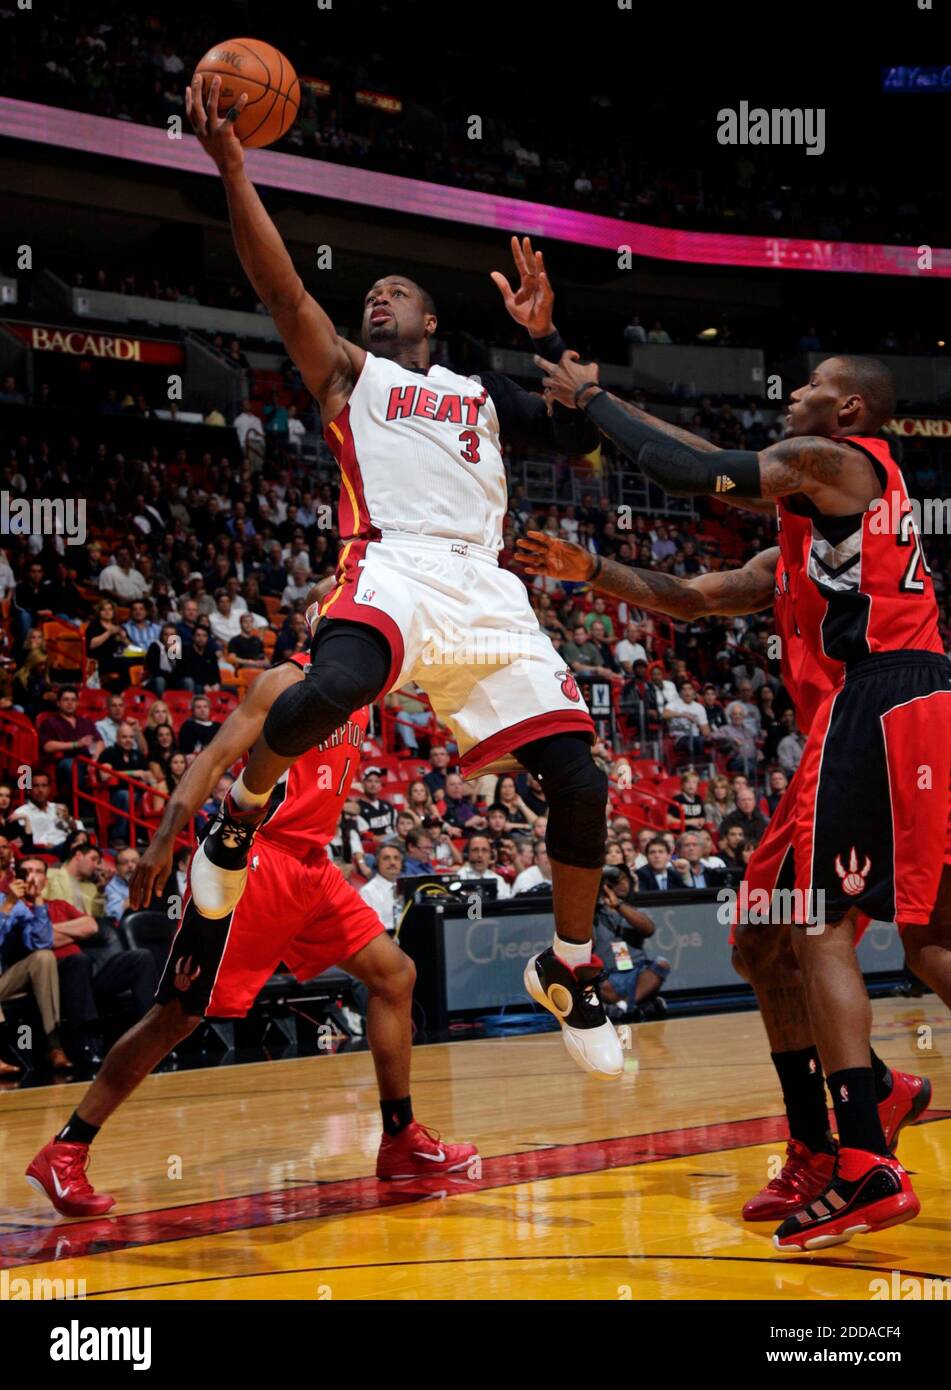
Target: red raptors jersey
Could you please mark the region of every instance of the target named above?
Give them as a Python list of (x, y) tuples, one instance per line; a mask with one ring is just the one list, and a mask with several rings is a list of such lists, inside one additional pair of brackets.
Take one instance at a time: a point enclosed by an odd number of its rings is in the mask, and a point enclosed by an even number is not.
[(365, 706), (355, 712), (323, 742), (298, 758), (275, 788), (270, 810), (256, 837), (302, 860), (326, 856), (326, 846), (336, 834), (342, 807), (359, 764), (369, 716), (369, 707)]
[(824, 516), (801, 494), (779, 500), (780, 541), (786, 532), (791, 564), (801, 555), (801, 580), (794, 595), (796, 621), (812, 661), (820, 666), (836, 663), (851, 664), (875, 653), (914, 650), (944, 653), (937, 626), (938, 610), (914, 512), (901, 473), (884, 440), (870, 437), (846, 437), (842, 441), (862, 451), (871, 461), (883, 491), (864, 513), (843, 517)]

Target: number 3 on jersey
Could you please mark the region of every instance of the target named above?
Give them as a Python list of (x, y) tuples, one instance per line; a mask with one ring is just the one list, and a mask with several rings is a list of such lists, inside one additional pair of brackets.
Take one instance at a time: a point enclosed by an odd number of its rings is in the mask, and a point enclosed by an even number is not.
[(461, 458), (468, 463), (480, 463), (479, 449), (480, 445), (480, 436), (476, 430), (466, 430), (459, 435), (459, 442), (465, 446), (461, 451)]

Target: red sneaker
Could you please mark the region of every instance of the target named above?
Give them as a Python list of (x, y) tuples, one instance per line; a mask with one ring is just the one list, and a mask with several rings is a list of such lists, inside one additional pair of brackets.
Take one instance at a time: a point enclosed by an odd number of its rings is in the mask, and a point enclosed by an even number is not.
[(929, 1107), (932, 1096), (932, 1086), (927, 1078), (892, 1070), (892, 1091), (878, 1106), (882, 1127), (890, 1153), (894, 1155), (901, 1130), (908, 1124), (915, 1123)]
[(406, 1179), (433, 1176), (466, 1168), (478, 1152), (473, 1144), (448, 1144), (440, 1140), (438, 1136), (415, 1120), (394, 1137), (384, 1134), (377, 1159), (376, 1176), (382, 1180)]
[(747, 1221), (771, 1220), (783, 1217), (799, 1209), (822, 1192), (832, 1177), (836, 1155), (823, 1152), (814, 1152), (800, 1141), (792, 1139), (787, 1143), (787, 1158), (781, 1173), (745, 1204), (742, 1210), (743, 1219)]
[(839, 1149), (834, 1176), (820, 1195), (784, 1221), (774, 1234), (773, 1241), (778, 1250), (800, 1252), (845, 1243), (857, 1234), (876, 1232), (914, 1218), (920, 1212), (920, 1203), (912, 1188), (909, 1177), (896, 1158), (854, 1149)]
[(88, 1144), (58, 1141), (55, 1137), (35, 1157), (26, 1170), (26, 1177), (31, 1186), (45, 1195), (57, 1211), (68, 1217), (86, 1217), (102, 1215), (114, 1206), (116, 1199), (110, 1195), (96, 1192), (84, 1175), (90, 1158)]

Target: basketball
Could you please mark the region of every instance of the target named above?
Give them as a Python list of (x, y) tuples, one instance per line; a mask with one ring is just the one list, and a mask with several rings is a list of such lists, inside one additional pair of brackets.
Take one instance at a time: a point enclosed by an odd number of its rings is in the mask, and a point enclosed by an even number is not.
[(289, 130), (297, 117), (300, 101), (300, 83), (293, 67), (286, 57), (270, 44), (256, 39), (240, 38), (225, 41), (211, 48), (197, 64), (196, 71), (202, 75), (203, 92), (206, 96), (213, 76), (220, 75), (221, 85), (218, 101), (219, 112), (224, 115), (243, 93), (247, 93), (247, 103), (235, 122), (235, 132), (242, 145), (251, 148), (260, 148), (273, 144)]

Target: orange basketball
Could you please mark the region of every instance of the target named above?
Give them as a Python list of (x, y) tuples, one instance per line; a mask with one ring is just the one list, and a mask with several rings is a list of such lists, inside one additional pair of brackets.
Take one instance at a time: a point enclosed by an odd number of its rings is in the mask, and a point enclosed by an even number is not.
[(218, 101), (219, 114), (224, 115), (244, 91), (248, 94), (247, 104), (235, 122), (235, 131), (242, 145), (255, 148), (268, 146), (282, 137), (296, 120), (300, 102), (300, 83), (292, 65), (277, 49), (265, 42), (250, 38), (228, 40), (211, 48), (197, 65), (196, 71), (202, 75), (203, 93), (207, 96), (212, 77), (217, 74), (221, 79)]

